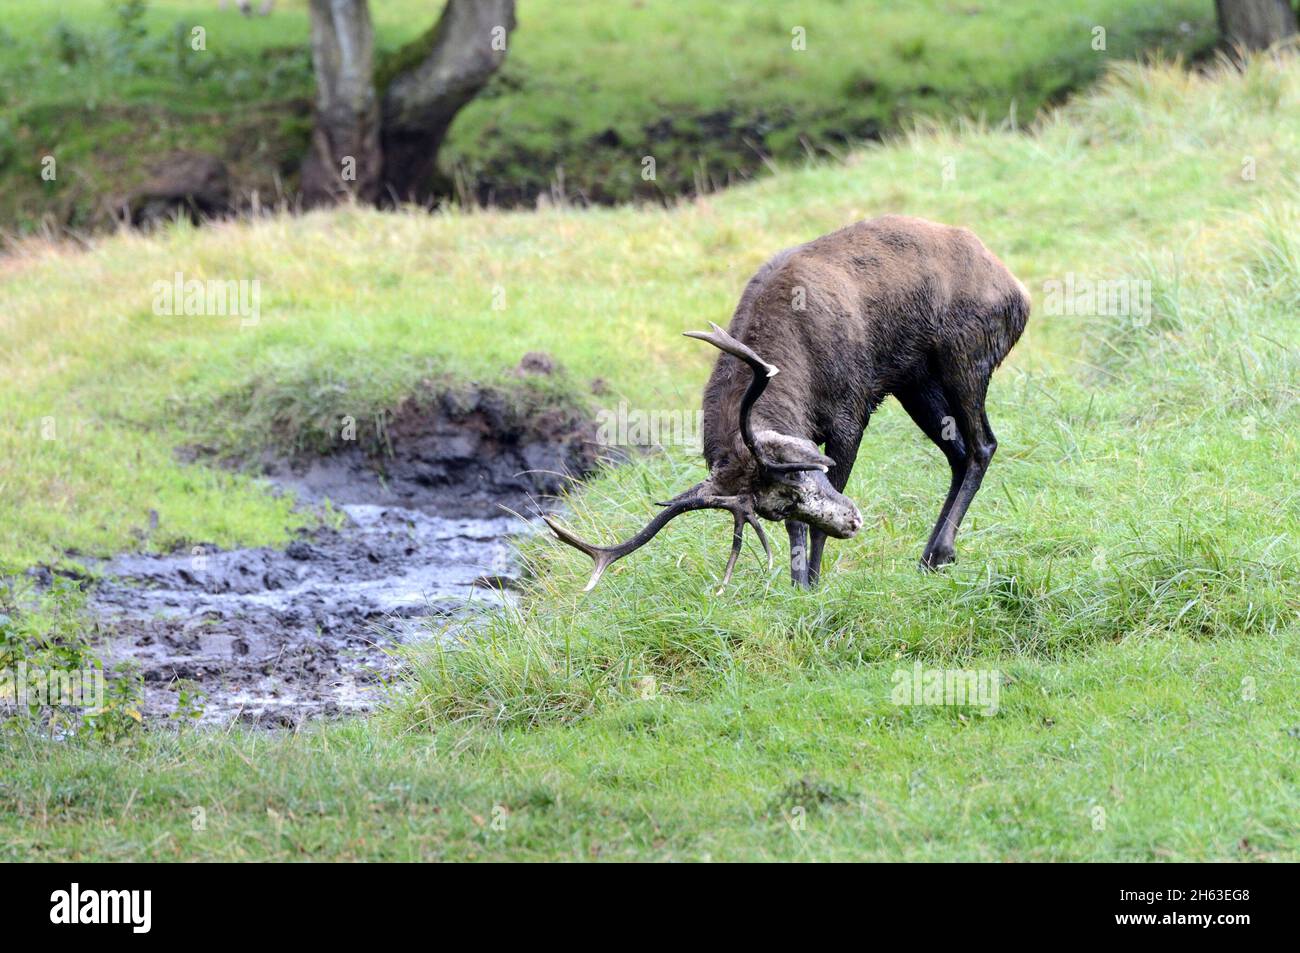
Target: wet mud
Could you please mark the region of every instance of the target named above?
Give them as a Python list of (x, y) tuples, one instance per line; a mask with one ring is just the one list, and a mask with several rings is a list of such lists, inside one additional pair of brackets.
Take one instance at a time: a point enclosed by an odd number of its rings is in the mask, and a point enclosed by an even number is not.
[(234, 720), (266, 727), (294, 726), (309, 718), (342, 715), (375, 707), (398, 667), (391, 648), (412, 640), (450, 638), (479, 614), (508, 602), (520, 573), (511, 540), (518, 534), (539, 531), (536, 517), (569, 482), (595, 466), (597, 448), (591, 426), (580, 415), (551, 413), (545, 418), (504, 419), (492, 410), (496, 397), (486, 391), (480, 401), (447, 406), (410, 408), (394, 417), (387, 432), (389, 451), (378, 455), (356, 448), (328, 456), (262, 465), (268, 477), (308, 507), (330, 503), (335, 524), (304, 533), (283, 549), (264, 547), (226, 551), (200, 544), (170, 555), (123, 555), (101, 564), (89, 604), (104, 638), (100, 649), (108, 665), (134, 664), (143, 680), (145, 718), (165, 720), (198, 689), (202, 722), (220, 724)]

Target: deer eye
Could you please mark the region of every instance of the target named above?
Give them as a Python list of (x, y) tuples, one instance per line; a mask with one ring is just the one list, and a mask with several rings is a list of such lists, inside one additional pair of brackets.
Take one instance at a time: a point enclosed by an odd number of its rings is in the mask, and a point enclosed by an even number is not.
[(771, 514), (772, 519), (784, 519), (791, 515), (797, 508), (798, 498), (785, 487), (781, 487), (769, 495), (766, 501), (768, 510)]

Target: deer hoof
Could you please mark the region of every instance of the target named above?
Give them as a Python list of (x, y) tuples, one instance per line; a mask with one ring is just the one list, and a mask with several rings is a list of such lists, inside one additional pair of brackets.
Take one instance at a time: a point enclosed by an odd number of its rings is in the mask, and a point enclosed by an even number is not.
[(944, 550), (928, 551), (924, 553), (919, 563), (919, 568), (924, 571), (936, 571), (955, 562), (955, 554), (953, 550)]

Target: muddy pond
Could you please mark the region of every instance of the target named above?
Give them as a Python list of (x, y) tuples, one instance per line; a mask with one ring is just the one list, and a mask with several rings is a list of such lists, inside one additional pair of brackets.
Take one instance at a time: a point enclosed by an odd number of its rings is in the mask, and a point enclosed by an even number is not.
[(389, 420), (383, 457), (353, 449), (304, 462), (263, 464), (262, 470), (275, 492), (292, 492), (302, 507), (331, 506), (333, 522), (302, 534), (287, 546), (227, 550), (200, 544), (170, 555), (124, 554), (100, 564), (89, 604), (104, 637), (100, 650), (107, 664), (134, 663), (143, 677), (145, 718), (160, 721), (177, 709), (180, 686), (198, 687), (204, 724), (238, 722), (269, 727), (294, 726), (310, 718), (335, 716), (373, 708), (398, 666), (390, 649), (410, 640), (447, 638), (509, 599), (519, 572), (512, 541), (518, 534), (540, 531), (536, 515), (552, 507), (555, 494), (594, 466), (597, 449), (590, 425), (576, 412), (514, 417), (491, 391), (471, 399), (414, 408)]

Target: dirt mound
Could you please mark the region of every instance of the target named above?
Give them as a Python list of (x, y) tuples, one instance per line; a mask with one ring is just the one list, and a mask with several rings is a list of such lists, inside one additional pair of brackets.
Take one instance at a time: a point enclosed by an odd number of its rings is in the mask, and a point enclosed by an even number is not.
[(157, 165), (151, 178), (127, 196), (111, 202), (116, 218), (127, 221), (136, 226), (155, 225), (171, 221), (181, 214), (195, 223), (230, 212), (231, 208), (231, 176), (227, 165), (215, 156), (178, 151)]
[(504, 506), (519, 512), (536, 509), (539, 499), (555, 495), (595, 467), (600, 449), (593, 421), (581, 410), (552, 405), (538, 412), (521, 406), (517, 398), (489, 387), (404, 402), (385, 422), (382, 433), (370, 447), (356, 441), (329, 456), (302, 457), (292, 462), (269, 461), (266, 474), (310, 501), (327, 497), (335, 502), (409, 506), (434, 510), (443, 515), (481, 516), (500, 515)]

